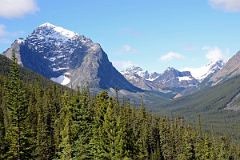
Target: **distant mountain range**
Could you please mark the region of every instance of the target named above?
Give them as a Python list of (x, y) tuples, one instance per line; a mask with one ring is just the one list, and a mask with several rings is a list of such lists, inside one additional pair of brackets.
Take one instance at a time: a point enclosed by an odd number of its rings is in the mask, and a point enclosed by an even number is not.
[(10, 48), (5, 51), (4, 55), (11, 59), (13, 49), (15, 51), (19, 64), (34, 71), (55, 82), (75, 89), (79, 87), (87, 86), (91, 88), (102, 89), (111, 89), (125, 90), (131, 92), (138, 92), (149, 91), (165, 93), (171, 92), (178, 97), (197, 91), (200, 87), (212, 86), (217, 84), (232, 77), (240, 74), (240, 64), (238, 63), (240, 59), (240, 51), (225, 64), (222, 60), (213, 61), (197, 70), (192, 71), (190, 70), (182, 71), (169, 67), (162, 73), (155, 72), (151, 73), (138, 66), (132, 66), (121, 72), (117, 71), (109, 60), (107, 55), (98, 43), (94, 43), (91, 39), (68, 30), (49, 23), (45, 23), (36, 28), (30, 35), (25, 38), (18, 39), (12, 44)]
[(211, 79), (217, 72), (223, 68), (225, 63), (221, 60), (216, 60), (218, 61), (212, 61), (208, 64), (198, 69), (196, 73), (196, 69), (193, 76), (190, 71), (180, 71), (174, 68), (170, 67), (166, 69), (163, 73), (158, 73), (156, 72), (150, 73), (146, 70), (144, 70), (140, 67), (134, 66), (132, 66), (121, 72), (127, 80), (137, 87), (147, 90), (157, 90), (162, 92), (171, 91), (184, 94), (197, 88), (202, 84), (207, 85), (212, 84), (212, 79)]

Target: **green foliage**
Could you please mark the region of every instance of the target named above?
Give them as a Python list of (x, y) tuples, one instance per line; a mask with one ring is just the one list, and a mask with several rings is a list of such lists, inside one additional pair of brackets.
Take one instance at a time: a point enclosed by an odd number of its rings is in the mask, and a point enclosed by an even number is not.
[(8, 150), (6, 153), (6, 159), (30, 159), (31, 157), (31, 148), (32, 150), (31, 141), (31, 131), (29, 127), (30, 122), (27, 120), (29, 120), (28, 113), (28, 106), (25, 92), (19, 77), (19, 72), (20, 70), (18, 65), (17, 64), (17, 60), (14, 53), (12, 58), (14, 62), (12, 63), (9, 78), (5, 86), (6, 95), (4, 97), (6, 102), (6, 106), (7, 116), (8, 126), (4, 127), (6, 128), (6, 133), (5, 138), (7, 142), (8, 146)]
[[(208, 133), (201, 131), (201, 122), (193, 128), (186, 124), (183, 118), (172, 118), (155, 115), (147, 112), (142, 101), (140, 107), (136, 106), (131, 106), (127, 101), (121, 104), (115, 99), (109, 96), (106, 91), (99, 93), (96, 97), (90, 96), (89, 90), (85, 89), (74, 91), (55, 84), (35, 75), (29, 74), (32, 72), (19, 68), (15, 61), (11, 67), (4, 66), (6, 72), (11, 70), (9, 77), (0, 75), (0, 159), (30, 159), (43, 160), (47, 159), (82, 160), (88, 159), (105, 160), (147, 160), (175, 160), (179, 159), (188, 160), (203, 160), (208, 159), (212, 160), (225, 159), (240, 159), (239, 147), (224, 137), (220, 138)], [(37, 78), (24, 78), (23, 73)]]
[(62, 125), (63, 125), (61, 130), (60, 133), (61, 140), (59, 145), (60, 151), (60, 159), (63, 160), (67, 159), (70, 160), (72, 159), (72, 147), (71, 132), (71, 128), (73, 121), (72, 110), (71, 106), (69, 102), (69, 98), (67, 94), (68, 93), (65, 93), (62, 99), (62, 107), (60, 113), (60, 120)]

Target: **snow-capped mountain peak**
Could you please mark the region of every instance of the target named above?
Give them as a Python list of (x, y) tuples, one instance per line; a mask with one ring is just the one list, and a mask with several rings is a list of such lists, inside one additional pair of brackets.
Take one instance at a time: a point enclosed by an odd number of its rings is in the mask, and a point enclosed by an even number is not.
[(56, 27), (56, 26), (48, 22), (46, 22), (42, 24), (38, 27), (52, 27), (52, 28)]
[(57, 40), (62, 40), (62, 42), (64, 42), (75, 38), (79, 36), (78, 34), (72, 31), (66, 29), (62, 27), (56, 26), (48, 22), (43, 24), (38, 27), (37, 28), (35, 31), (39, 36), (40, 39), (43, 35), (47, 35), (50, 38), (59, 39)]
[(157, 77), (158, 79), (159, 74), (155, 72), (151, 73), (150, 74), (147, 70), (143, 70), (141, 67), (135, 66), (131, 66), (129, 67), (125, 70), (120, 72), (124, 75), (128, 75), (132, 77), (135, 76), (139, 77), (145, 80), (152, 81), (156, 79)]
[(203, 66), (199, 68), (185, 68), (185, 70), (189, 70), (192, 74), (194, 78), (199, 79), (197, 80), (201, 81), (210, 76), (218, 71), (222, 69), (225, 64), (226, 63), (222, 60), (214, 60), (216, 61), (211, 61), (206, 65)]

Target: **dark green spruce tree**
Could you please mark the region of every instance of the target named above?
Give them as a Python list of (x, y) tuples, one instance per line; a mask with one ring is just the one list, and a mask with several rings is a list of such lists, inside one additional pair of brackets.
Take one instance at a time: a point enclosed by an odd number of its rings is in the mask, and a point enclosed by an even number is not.
[(78, 90), (76, 94), (72, 97), (71, 103), (73, 111), (73, 117), (72, 132), (73, 146), (73, 152), (74, 158), (72, 159), (81, 160), (92, 159), (91, 156), (90, 151), (91, 147), (89, 143), (92, 137), (92, 127), (93, 117), (92, 119), (93, 112), (91, 106), (91, 101), (89, 91), (86, 89), (81, 90), (83, 91)]
[(31, 131), (28, 113), (28, 102), (26, 96), (26, 94), (21, 81), (20, 78), (20, 69), (17, 63), (17, 61), (14, 51), (12, 56), (13, 64), (12, 62), (9, 78), (7, 83), (5, 86), (6, 94), (5, 98), (6, 102), (8, 118), (9, 125), (6, 129), (6, 135), (5, 137), (8, 143), (8, 150), (5, 159), (15, 159), (19, 160), (26, 159), (31, 159), (32, 157), (32, 150), (31, 139), (32, 139), (31, 135)]
[(62, 107), (60, 113), (60, 120), (62, 123), (63, 127), (60, 132), (61, 140), (59, 145), (60, 151), (60, 159), (63, 160), (72, 160), (72, 150), (73, 150), (72, 146), (71, 131), (71, 127), (73, 122), (72, 117), (72, 110), (71, 106), (69, 102), (69, 98), (67, 94), (68, 93), (65, 93), (62, 99)]

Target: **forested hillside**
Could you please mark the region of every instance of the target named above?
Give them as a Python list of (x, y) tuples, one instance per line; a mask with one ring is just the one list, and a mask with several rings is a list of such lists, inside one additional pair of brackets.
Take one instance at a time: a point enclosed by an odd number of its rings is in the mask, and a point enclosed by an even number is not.
[(10, 70), (7, 66), (9, 65), (8, 61), (5, 61), (6, 72), (0, 76), (0, 105), (0, 159), (22, 160), (29, 159), (60, 159), (64, 160), (79, 159), (119, 160), (124, 159), (132, 159), (143, 160), (147, 159), (156, 160), (165, 160), (210, 159), (214, 160), (219, 159), (240, 159), (240, 149), (228, 139), (223, 137), (216, 137), (210, 133), (206, 133), (201, 130), (201, 121), (194, 128), (186, 124), (183, 118), (175, 118), (161, 117), (147, 112), (144, 107), (143, 101), (139, 107), (133, 106), (127, 101), (119, 102), (116, 98), (108, 96), (107, 92), (102, 92), (95, 96), (90, 96), (88, 89), (76, 91), (69, 90), (61, 87), (41, 78), (34, 80), (22, 74), (28, 72), (22, 71), (16, 63), (16, 59), (14, 57), (15, 63), (11, 63)]
[[(238, 111), (231, 110), (226, 107), (233, 105), (239, 101), (237, 96), (240, 92), (240, 76), (236, 76), (215, 86), (205, 88), (193, 94), (180, 98), (179, 98), (162, 108), (167, 109), (174, 115), (180, 115), (185, 117), (188, 121), (192, 122), (197, 120), (199, 115), (201, 116), (201, 121), (204, 128), (212, 131), (220, 135), (227, 135), (232, 138), (239, 142), (240, 140), (240, 124), (239, 126), (240, 118)], [(236, 100), (230, 105), (229, 105), (232, 100)]]

